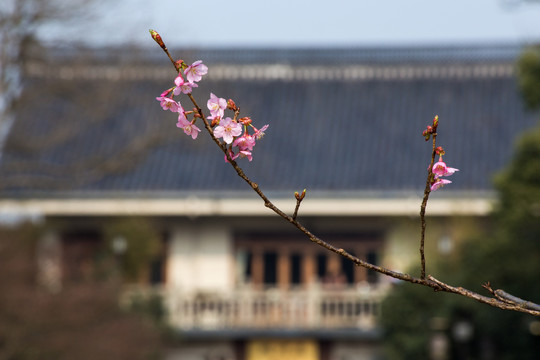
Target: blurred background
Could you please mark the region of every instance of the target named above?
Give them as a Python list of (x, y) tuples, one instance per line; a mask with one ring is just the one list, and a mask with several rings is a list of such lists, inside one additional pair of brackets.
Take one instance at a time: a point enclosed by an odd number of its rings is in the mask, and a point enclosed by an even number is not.
[[(175, 70), (147, 31), (158, 30), (175, 60), (203, 61), (210, 69), (192, 95), (204, 110), (210, 94), (233, 99), (255, 127), (270, 126), (253, 151), (253, 161), (238, 159), (245, 172), (288, 214), (295, 210), (294, 192), (308, 189), (298, 219), (322, 238), (371, 263), (418, 275), (419, 209), (432, 147), (420, 134), (439, 115), (438, 145), (444, 146), (447, 165), (460, 169), (447, 187), (432, 194), (427, 211), (427, 272), (443, 281), (483, 293), (484, 282), (539, 304), (540, 217), (540, 2), (532, 0), (426, 1), (272, 1), (203, 1), (7, 0), (0, 4), (0, 359), (183, 359), (189, 360), (508, 359), (536, 359), (540, 353), (540, 320), (392, 280), (361, 268), (316, 246), (268, 210), (231, 169), (203, 131), (195, 141), (176, 128), (174, 115), (162, 110), (155, 98), (174, 85)], [(175, 98), (188, 110), (194, 106), (183, 93)]]

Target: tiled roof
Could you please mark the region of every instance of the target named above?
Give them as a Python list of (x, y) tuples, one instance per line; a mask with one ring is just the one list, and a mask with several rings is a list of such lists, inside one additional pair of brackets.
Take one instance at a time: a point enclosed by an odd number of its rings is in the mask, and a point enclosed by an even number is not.
[[(255, 126), (270, 124), (267, 134), (255, 147), (253, 162), (239, 160), (247, 174), (264, 189), (272, 191), (293, 191), (305, 188), (322, 192), (422, 192), (431, 145), (423, 140), (421, 132), (436, 113), (440, 116), (439, 143), (447, 152), (445, 159), (450, 165), (459, 169), (447, 191), (490, 191), (491, 176), (510, 160), (515, 137), (535, 124), (538, 115), (526, 111), (518, 93), (513, 64), (518, 48), (454, 48), (447, 49), (361, 49), (337, 52), (337, 61), (333, 62), (334, 50), (262, 50), (231, 53), (225, 50), (208, 50), (210, 71), (193, 94), (203, 107), (211, 92), (221, 97), (232, 98), (242, 109), (241, 116), (252, 116)], [(154, 97), (171, 85), (175, 70), (159, 61), (159, 65), (104, 62), (82, 65), (75, 63), (29, 64), (29, 76), (17, 120), (8, 139), (0, 167), (0, 190), (7, 196), (52, 196), (69, 193), (88, 194), (119, 193), (129, 196), (138, 193), (250, 191), (223, 160), (223, 156), (204, 133), (195, 142), (176, 127), (174, 114), (162, 111)], [(204, 60), (205, 51), (182, 53), (185, 61)], [(184, 106), (188, 107), (188, 98), (182, 97)]]

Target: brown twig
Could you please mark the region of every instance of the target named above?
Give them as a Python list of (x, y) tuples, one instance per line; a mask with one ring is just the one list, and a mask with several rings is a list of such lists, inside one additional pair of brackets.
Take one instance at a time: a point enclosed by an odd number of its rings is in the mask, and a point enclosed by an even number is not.
[(481, 286), (490, 292), (493, 296), (499, 300), (514, 306), (518, 306), (532, 310), (536, 311), (540, 311), (540, 305), (529, 301), (527, 301), (513, 295), (509, 294), (503, 290), (499, 289), (495, 290), (492, 289), (489, 282)]
[(420, 211), (421, 229), (420, 249), (421, 265), (421, 279), (425, 279), (426, 273), (426, 264), (424, 247), (425, 239), (425, 232), (426, 226), (425, 215), (427, 203), (431, 192), (431, 185), (433, 178), (433, 174), (432, 170), (436, 154), (436, 139), (437, 133), (432, 133), (433, 140), (431, 161), (428, 168), (428, 172), (425, 189)]
[(304, 189), (301, 195), (297, 192), (295, 192), (296, 204), (293, 216), (292, 215), (293, 220), (296, 220), (296, 216), (297, 217), (300, 205), (305, 196), (306, 192), (306, 189)]
[[(358, 258), (341, 248), (336, 247), (319, 238), (311, 232), (296, 220), (297, 210), (292, 218), (272, 203), (262, 191), (257, 184), (251, 180), (231, 157), (226, 145), (214, 136), (213, 130), (195, 99), (191, 94), (187, 94), (194, 106), (199, 116), (204, 123), (206, 129), (212, 139), (224, 153), (228, 161), (237, 173), (257, 194), (264, 201), (264, 206), (270, 209), (307, 236), (312, 242), (353, 262), (354, 264), (396, 279), (429, 287), (437, 291), (441, 291), (458, 294), (501, 309), (512, 310), (527, 313), (536, 316), (540, 316), (540, 311), (525, 306), (512, 304), (501, 300), (496, 297), (490, 298), (460, 287), (453, 287), (430, 276), (425, 277), (425, 268), (423, 268), (422, 277), (418, 278), (406, 273), (402, 273), (388, 269), (384, 267), (372, 264)], [(427, 199), (431, 190), (430, 187), (432, 171), (435, 155), (435, 134), (433, 134), (433, 150), (424, 199), (421, 209), (421, 217), (424, 218)], [(425, 219), (422, 223), (421, 253), (423, 258), (423, 244), (425, 225)], [(164, 46), (162, 46), (174, 65), (176, 70), (179, 71), (174, 61)]]

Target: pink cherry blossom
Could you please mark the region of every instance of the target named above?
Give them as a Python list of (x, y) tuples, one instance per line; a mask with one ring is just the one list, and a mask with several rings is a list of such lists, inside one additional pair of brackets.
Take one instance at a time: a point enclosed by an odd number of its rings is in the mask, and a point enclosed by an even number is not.
[(445, 174), (447, 170), (447, 167), (445, 163), (439, 160), (439, 161), (434, 164), (432, 170), (433, 173), (437, 176), (443, 176), (444, 172)]
[[(230, 150), (229, 149), (228, 153), (231, 158), (233, 161), (240, 156), (238, 155), (240, 154), (235, 154)], [(224, 157), (225, 162), (228, 163), (229, 163), (227, 156), (226, 154)]]
[(442, 154), (439, 155), (439, 161), (434, 164), (432, 170), (433, 175), (434, 173), (434, 179), (431, 185), (431, 190), (433, 191), (438, 189), (448, 184), (452, 182), (441, 177), (445, 176), (449, 176), (453, 174), (457, 171), (459, 171), (459, 169), (448, 167), (445, 162), (443, 162), (442, 158)]
[(179, 95), (181, 91), (183, 94), (188, 94), (192, 92), (192, 88), (194, 87), (198, 87), (198, 85), (194, 83), (186, 82), (185, 81), (181, 75), (178, 75), (175, 79), (174, 81), (176, 86), (173, 91), (174, 96), (175, 95)]
[(211, 118), (222, 117), (224, 116), (224, 112), (227, 107), (227, 101), (223, 98), (219, 98), (211, 92), (210, 97), (210, 98), (207, 102), (207, 106), (210, 111), (211, 115), (210, 119)]
[(194, 87), (198, 87), (198, 85), (199, 84), (186, 82), (180, 86), (181, 91), (185, 94), (189, 94), (193, 91), (192, 90)]
[(191, 65), (186, 68), (184, 72), (188, 81), (191, 83), (197, 82), (201, 80), (203, 75), (207, 74), (208, 70), (208, 68), (206, 65), (202, 64), (202, 60), (198, 60)]
[(459, 169), (455, 168), (447, 167), (447, 170), (444, 176), (449, 176), (453, 174), (457, 171), (459, 171)]
[[(247, 151), (240, 151), (236, 154), (229, 150), (229, 152), (228, 152), (232, 160), (235, 160), (240, 157), (240, 158), (247, 157), (249, 161), (252, 161), (252, 156), (251, 152)], [(226, 155), (224, 157), (225, 162), (229, 162)]]
[(254, 146), (255, 146), (255, 140), (254, 136), (250, 135), (246, 131), (242, 136), (237, 138), (233, 143), (232, 146), (236, 146), (238, 147), (240, 151), (252, 151)]
[(232, 120), (232, 119), (228, 117), (221, 120), (218, 126), (217, 125), (213, 132), (216, 138), (222, 138), (227, 144), (231, 144), (234, 138), (240, 135), (242, 131), (242, 125)]
[(184, 113), (181, 113), (178, 119), (177, 127), (178, 127), (183, 129), (185, 134), (187, 135), (191, 135), (192, 139), (196, 139), (198, 135), (198, 134), (201, 130), (195, 125), (188, 121), (185, 116)]
[(247, 157), (250, 162), (252, 161), (252, 153), (249, 151), (245, 150), (241, 150), (236, 156), (237, 157), (244, 158), (242, 157)]
[(158, 97), (156, 97), (156, 100), (160, 101), (160, 104), (164, 111), (165, 110), (169, 110), (173, 112), (178, 112), (183, 111), (183, 109), (179, 102), (177, 102), (170, 98), (162, 96)]
[(434, 191), (446, 185), (447, 184), (451, 183), (451, 181), (446, 179), (438, 178), (437, 178), (433, 184), (431, 186), (431, 191)]
[(459, 169), (449, 167), (441, 160), (443, 159), (439, 159), (439, 161), (434, 164), (433, 167), (432, 171), (435, 175), (436, 177), (449, 176), (451, 175), (457, 171), (459, 171)]
[(267, 124), (260, 129), (260, 130), (255, 128), (254, 127), (255, 131), (254, 135), (257, 140), (261, 139), (265, 134), (265, 130), (270, 126)]

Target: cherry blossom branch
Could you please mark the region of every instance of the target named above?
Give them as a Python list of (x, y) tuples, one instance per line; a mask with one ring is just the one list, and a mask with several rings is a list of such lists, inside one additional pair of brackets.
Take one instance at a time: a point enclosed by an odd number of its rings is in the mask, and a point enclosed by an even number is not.
[[(449, 167), (442, 161), (442, 157), (445, 153), (442, 147), (436, 147), (436, 141), (438, 124), (439, 122), (437, 114), (433, 120), (432, 125), (428, 125), (422, 134), (427, 142), (432, 136), (432, 152), (427, 177), (423, 200), (421, 206), (420, 214), (421, 224), (420, 254), (421, 258), (421, 279), (425, 279), (426, 272), (425, 269), (426, 263), (424, 249), (426, 222), (425, 219), (425, 212), (430, 193), (435, 190), (452, 182), (442, 177), (449, 176), (458, 171), (458, 169)], [(439, 154), (439, 161), (435, 164), (435, 156)]]
[[(212, 118), (207, 118), (191, 93), (191, 87), (195, 86), (190, 80), (189, 90), (186, 94), (194, 106), (193, 111), (195, 115), (192, 123), (184, 119), (186, 114), (178, 103), (165, 96), (170, 93), (176, 91), (171, 88), (158, 97), (164, 109), (174, 106), (181, 108), (178, 127), (183, 127), (185, 133), (191, 135), (195, 139), (199, 130), (194, 124), (198, 118), (202, 119), (205, 128), (211, 138), (223, 152), (226, 160), (236, 172), (257, 194), (263, 200), (264, 205), (295, 227), (304, 234), (314, 243), (351, 261), (356, 265), (396, 279), (429, 287), (435, 290), (458, 294), (501, 309), (523, 312), (540, 317), (540, 305), (523, 300), (500, 290), (492, 292), (493, 297), (487, 297), (461, 287), (455, 287), (447, 284), (429, 275), (425, 276), (424, 238), (425, 232), (425, 210), (430, 192), (451, 182), (441, 177), (453, 174), (457, 169), (447, 167), (441, 158), (445, 151), (440, 147), (435, 147), (436, 130), (438, 123), (438, 116), (433, 121), (433, 125), (427, 127), (423, 134), (427, 141), (433, 135), (433, 144), (432, 157), (428, 173), (428, 178), (420, 213), (422, 221), (421, 248), (422, 273), (420, 278), (372, 264), (353, 255), (341, 248), (336, 247), (314, 235), (297, 220), (298, 211), (301, 202), (305, 196), (305, 189), (302, 194), (294, 193), (297, 200), (294, 214), (290, 216), (273, 204), (254, 181), (249, 178), (235, 160), (240, 154), (233, 155), (231, 148), (232, 136), (224, 130), (223, 122), (229, 127), (227, 131), (237, 131), (237, 121), (240, 109), (230, 100), (226, 104), (227, 108), (234, 111), (234, 120), (229, 118), (221, 119), (223, 113), (219, 111), (223, 109), (220, 99), (211, 94), (208, 106), (212, 105)], [(178, 87), (185, 85), (181, 76), (181, 70), (191, 74), (200, 80), (196, 67), (203, 65), (198, 61), (191, 66), (186, 66), (182, 60), (175, 62), (158, 34), (154, 31), (150, 30), (152, 37), (160, 46), (170, 59), (179, 75)], [(250, 118), (242, 118), (238, 120), (246, 127), (252, 123)], [(434, 163), (436, 153), (440, 156), (439, 162)], [(221, 127), (219, 132), (220, 136), (216, 136), (217, 127)], [(226, 136), (230, 137), (228, 142)], [(223, 137), (223, 141), (218, 138)]]

